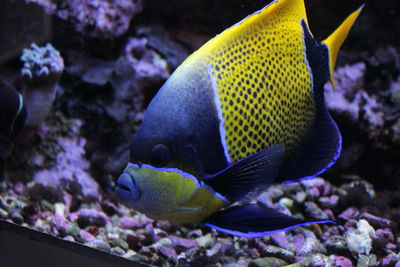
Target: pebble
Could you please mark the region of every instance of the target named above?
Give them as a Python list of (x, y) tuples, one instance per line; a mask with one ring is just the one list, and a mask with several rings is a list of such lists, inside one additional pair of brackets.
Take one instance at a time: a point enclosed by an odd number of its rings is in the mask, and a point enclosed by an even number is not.
[(309, 201), (308, 201), (304, 203), (305, 212), (312, 218), (324, 219), (328, 219), (328, 216), (320, 209), (316, 203)]
[(148, 218), (143, 216), (144, 217), (137, 218), (125, 216), (119, 219), (119, 227), (123, 228), (124, 229), (131, 229), (142, 228), (149, 224), (150, 224), (154, 221)]
[(14, 211), (12, 211), (10, 217), (12, 221), (16, 224), (22, 224), (24, 220), (23, 219), (22, 215), (18, 212)]
[(336, 195), (332, 195), (328, 197), (322, 197), (318, 200), (321, 205), (321, 207), (325, 209), (329, 209), (335, 207), (337, 204), (339, 200), (339, 197)]
[(393, 224), (393, 223), (391, 220), (376, 216), (366, 212), (365, 212), (361, 214), (361, 218), (366, 220), (375, 228), (392, 228)]
[(139, 249), (142, 245), (142, 238), (134, 234), (130, 234), (126, 235), (126, 243), (128, 244), (129, 248), (134, 249)]
[(123, 256), (125, 258), (134, 262), (139, 262), (137, 263), (144, 262), (148, 262), (149, 258), (145, 256), (139, 254), (132, 250), (128, 250)]
[(358, 258), (356, 267), (364, 267), (377, 266), (377, 260), (376, 255), (372, 254), (370, 255), (362, 255)]
[(203, 236), (198, 237), (200, 238), (196, 238), (196, 242), (198, 243), (199, 247), (208, 248), (213, 244), (215, 240), (214, 239), (211, 235), (210, 233), (207, 234)]
[(123, 256), (126, 252), (127, 251), (117, 246), (113, 246), (111, 249), (111, 253), (116, 255), (119, 256)]
[(359, 212), (358, 210), (352, 207), (349, 207), (338, 216), (339, 218), (348, 221), (346, 220), (356, 219), (358, 218), (360, 213)]
[(57, 214), (56, 214), (52, 217), (51, 222), (51, 224), (58, 232), (60, 236), (66, 236), (68, 232), (68, 225), (71, 223), (68, 221), (63, 217)]
[(77, 221), (80, 227), (84, 228), (90, 225), (95, 225), (101, 227), (106, 225), (107, 221), (109, 221), (109, 217), (104, 213), (100, 211), (98, 211), (94, 209), (87, 209), (83, 208), (78, 211), (78, 217)]
[(354, 253), (359, 255), (364, 254), (368, 255), (370, 253), (372, 246), (372, 238), (375, 238), (375, 230), (370, 226), (366, 220), (362, 219), (357, 223), (357, 230), (350, 230), (345, 233), (346, 243), (350, 251)]
[(248, 266), (249, 267), (265, 267), (272, 266), (277, 267), (289, 265), (287, 264), (289, 263), (281, 259), (273, 257), (265, 257), (263, 258), (262, 258), (251, 260)]
[(340, 254), (344, 253), (348, 250), (345, 237), (344, 237), (340, 235), (332, 235), (334, 236), (330, 236), (325, 242), (325, 246), (328, 250), (329, 251), (333, 251), (331, 252), (336, 253)]
[(60, 202), (58, 202), (54, 204), (54, 208), (55, 214), (60, 216), (65, 217), (65, 204)]
[(343, 256), (331, 255), (329, 258), (332, 264), (332, 266), (339, 267), (352, 267), (353, 265), (350, 259), (347, 258)]
[(72, 223), (70, 223), (67, 227), (67, 234), (73, 236), (74, 238), (78, 238), (79, 237), (80, 229), (78, 226)]
[(4, 220), (8, 218), (8, 212), (5, 210), (1, 208), (0, 209), (0, 219), (3, 219)]
[(294, 245), (288, 241), (288, 239), (286, 235), (286, 232), (276, 232), (278, 233), (271, 234), (270, 237), (273, 243), (279, 247), (285, 248), (289, 249), (294, 247)]
[(219, 252), (220, 252), (220, 250), (222, 246), (222, 244), (218, 242), (216, 242), (212, 247), (212, 248), (206, 251), (206, 255), (207, 257), (211, 257), (215, 255)]
[(388, 254), (387, 256), (382, 259), (380, 265), (383, 266), (393, 266), (398, 260), (398, 258), (393, 254)]
[(54, 212), (54, 205), (50, 202), (46, 200), (42, 200), (41, 202), (40, 200), (40, 206), (42, 210), (46, 210), (49, 211)]
[(375, 249), (385, 249), (389, 243), (393, 243), (394, 241), (394, 236), (391, 230), (386, 228), (387, 229), (379, 229), (375, 231), (376, 238), (375, 239), (373, 244)]
[(174, 249), (166, 246), (160, 245), (162, 246), (157, 247), (157, 251), (167, 258), (171, 258), (176, 260), (177, 255)]
[(171, 235), (171, 236), (167, 237), (172, 241), (174, 247), (182, 248), (187, 249), (189, 249), (193, 247), (198, 246), (198, 242), (195, 240), (183, 238)]
[(84, 230), (80, 230), (79, 234), (79, 238), (78, 241), (80, 241), (84, 243), (88, 243), (94, 240), (96, 238), (93, 235), (88, 232)]
[(331, 262), (328, 256), (325, 255), (320, 253), (316, 253), (318, 254), (313, 254), (308, 257), (311, 257), (311, 262), (310, 266), (315, 267), (323, 267), (330, 266), (331, 264)]
[(259, 243), (258, 244), (259, 250), (261, 255), (264, 256), (270, 257), (270, 256), (283, 259), (289, 262), (293, 262), (295, 257), (294, 253), (291, 251), (271, 245), (265, 245), (265, 244), (261, 242)]
[(89, 242), (85, 243), (85, 245), (107, 252), (110, 252), (111, 250), (111, 249), (110, 245), (106, 242), (102, 240), (96, 239), (93, 240)]
[(109, 216), (115, 215), (117, 212), (117, 208), (115, 204), (107, 200), (103, 200), (103, 202), (101, 204), (102, 210)]

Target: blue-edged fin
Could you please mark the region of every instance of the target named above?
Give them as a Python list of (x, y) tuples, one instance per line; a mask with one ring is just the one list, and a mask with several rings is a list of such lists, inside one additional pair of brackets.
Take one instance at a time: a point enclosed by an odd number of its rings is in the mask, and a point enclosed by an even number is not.
[(261, 186), (271, 184), (274, 180), (281, 166), (282, 161), (285, 149), (283, 144), (276, 144), (264, 149), (245, 158), (233, 164), (221, 171), (215, 174), (206, 176), (204, 182), (212, 187), (217, 192), (226, 197), (232, 201), (236, 201), (242, 199), (249, 193)]
[(264, 236), (275, 232), (288, 230), (303, 225), (314, 223), (336, 223), (331, 220), (320, 220), (316, 219), (308, 220), (304, 220), (292, 217), (278, 212), (274, 209), (254, 204), (248, 204), (241, 206), (235, 206), (225, 209), (214, 214), (205, 220), (204, 224), (219, 231), (234, 235), (254, 238)]
[(296, 180), (310, 179), (324, 172), (335, 163), (340, 155), (342, 140), (338, 127), (325, 107), (324, 103), (320, 103), (319, 111), (317, 111), (315, 123), (310, 135), (302, 145), (286, 160), (282, 167), (276, 180), (277, 183), (282, 181), (289, 182)]

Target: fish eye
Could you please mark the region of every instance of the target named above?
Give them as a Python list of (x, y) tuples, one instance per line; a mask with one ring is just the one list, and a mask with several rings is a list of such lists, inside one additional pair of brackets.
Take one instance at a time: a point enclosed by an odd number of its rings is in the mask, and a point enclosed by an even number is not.
[(151, 164), (156, 167), (163, 167), (167, 165), (169, 163), (170, 159), (170, 153), (169, 148), (165, 145), (161, 144), (157, 144), (157, 145), (153, 147), (150, 160), (151, 160)]

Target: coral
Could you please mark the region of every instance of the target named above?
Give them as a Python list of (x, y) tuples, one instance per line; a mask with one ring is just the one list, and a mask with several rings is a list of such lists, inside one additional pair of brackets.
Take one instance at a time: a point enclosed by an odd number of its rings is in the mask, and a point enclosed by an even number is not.
[(29, 49), (24, 49), (20, 60), (23, 61), (23, 67), (21, 71), (21, 74), (25, 82), (23, 97), (27, 107), (28, 113), (26, 125), (30, 127), (37, 127), (46, 117), (54, 101), (56, 94), (55, 86), (64, 69), (64, 62), (59, 52), (50, 43), (43, 47), (39, 47), (33, 43)]
[[(99, 201), (101, 197), (98, 184), (93, 179), (88, 172), (89, 170), (89, 163), (84, 156), (85, 152), (83, 148), (86, 142), (84, 138), (75, 136), (70, 137), (60, 137), (58, 141), (61, 151), (56, 154), (56, 164), (51, 168), (38, 171), (34, 174), (33, 181), (28, 184), (28, 188), (30, 192), (31, 197), (35, 199), (40, 199), (45, 195), (51, 196), (49, 200), (52, 201), (58, 201), (62, 200), (63, 190), (66, 190), (75, 196), (73, 197), (82, 201)], [(40, 157), (32, 160), (38, 165), (43, 165), (41, 156), (36, 154), (32, 157)], [(77, 127), (81, 124), (77, 120)]]
[(55, 2), (46, 0), (24, 0), (27, 2), (33, 2), (42, 6), (49, 13), (55, 14), (60, 18), (68, 21), (75, 25), (75, 30), (91, 37), (110, 38), (118, 37), (124, 34), (128, 29), (132, 18), (142, 10), (141, 0), (124, 0), (120, 1), (104, 0), (67, 0)]

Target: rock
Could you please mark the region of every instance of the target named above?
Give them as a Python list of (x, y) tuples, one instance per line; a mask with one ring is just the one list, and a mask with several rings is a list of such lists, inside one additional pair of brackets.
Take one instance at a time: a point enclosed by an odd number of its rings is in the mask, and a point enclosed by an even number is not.
[(52, 6), (51, 13), (64, 20), (67, 20), (75, 26), (75, 30), (87, 36), (101, 38), (113, 39), (124, 34), (128, 29), (132, 18), (142, 10), (142, 1), (134, 1), (124, 0), (120, 1), (90, 0), (81, 1), (75, 0), (68, 0), (60, 4), (56, 4)]
[(363, 212), (360, 217), (363, 219), (367, 220), (374, 228), (391, 228), (393, 227), (393, 223), (391, 220), (376, 216), (366, 212)]
[(343, 256), (330, 255), (329, 258), (332, 264), (332, 266), (339, 267), (352, 267), (353, 265), (351, 260)]
[(113, 246), (111, 249), (111, 253), (116, 255), (119, 256), (123, 256), (126, 252), (127, 251), (117, 246)]
[(264, 245), (266, 244), (259, 242), (261, 243), (258, 243), (259, 250), (261, 255), (265, 257), (274, 257), (282, 259), (289, 262), (293, 262), (294, 260), (294, 253), (288, 250), (274, 246), (270, 245)]
[(142, 241), (144, 240), (140, 237), (136, 235), (131, 234), (127, 234), (129, 235), (126, 235), (126, 243), (128, 244), (129, 248), (134, 249), (134, 250), (139, 249), (142, 245)]
[(222, 246), (222, 244), (218, 242), (216, 242), (211, 248), (206, 251), (206, 255), (207, 257), (211, 257), (215, 255), (220, 252), (220, 250)]
[(142, 228), (147, 225), (152, 223), (154, 221), (144, 216), (133, 218), (135, 217), (130, 217), (124, 216), (119, 219), (119, 227), (123, 228), (124, 229), (131, 229)]
[(63, 192), (61, 188), (57, 186), (50, 183), (29, 183), (28, 186), (28, 191), (31, 199), (35, 201), (39, 201), (43, 199), (45, 199), (51, 202), (58, 202), (63, 200)]
[(339, 218), (347, 221), (353, 219), (357, 219), (359, 215), (360, 214), (358, 210), (352, 207), (349, 207), (338, 216)]
[(51, 221), (51, 225), (56, 229), (57, 229), (59, 236), (61, 236), (62, 237), (67, 235), (68, 233), (68, 227), (70, 224), (70, 222), (68, 221), (63, 217), (57, 214), (56, 214), (52, 217)]
[(270, 235), (271, 239), (275, 245), (282, 248), (291, 250), (294, 247), (292, 243), (289, 242), (287, 236), (286, 237), (286, 232), (278, 232)]
[(67, 227), (67, 234), (72, 236), (76, 239), (80, 238), (79, 233), (80, 235), (80, 228), (74, 224), (72, 223), (70, 223)]
[(4, 220), (8, 218), (8, 212), (5, 210), (1, 208), (0, 209), (0, 219), (3, 219)]
[(86, 231), (82, 230), (80, 230), (79, 233), (79, 238), (77, 240), (82, 242), (83, 243), (88, 243), (96, 239), (95, 238), (93, 235)]
[(319, 203), (320, 203), (322, 208), (326, 209), (330, 209), (336, 206), (338, 202), (339, 198), (337, 195), (332, 195), (328, 197), (322, 197), (318, 199)]
[(75, 242), (75, 238), (72, 236), (68, 235), (68, 236), (63, 237), (63, 240), (71, 242)]
[(58, 140), (59, 145), (63, 148), (63, 151), (57, 154), (56, 158), (57, 164), (50, 169), (41, 170), (35, 173), (34, 176), (33, 181), (28, 184), (28, 189), (32, 199), (37, 201), (44, 198), (52, 202), (63, 202), (63, 188), (70, 192), (76, 198), (81, 198), (84, 202), (99, 201), (100, 199), (100, 191), (98, 183), (92, 178), (88, 171), (89, 169), (89, 163), (85, 157), (85, 150), (84, 148), (86, 141), (83, 137), (68, 138), (60, 137)]
[(141, 263), (145, 263), (149, 261), (149, 258), (145, 256), (139, 254), (132, 250), (128, 250), (123, 256), (125, 258), (134, 262)]
[(157, 251), (163, 255), (163, 256), (167, 258), (171, 258), (175, 260), (176, 260), (177, 255), (176, 254), (175, 250), (172, 248), (161, 245), (157, 247)]
[(348, 251), (346, 240), (343, 236), (337, 235), (332, 235), (334, 236), (330, 236), (329, 239), (326, 240), (324, 244), (328, 251), (331, 251), (336, 254), (342, 254)]
[(102, 240), (96, 239), (93, 240), (89, 242), (85, 243), (85, 245), (107, 252), (110, 252), (111, 250), (111, 249), (110, 245)]
[(289, 265), (287, 264), (289, 263), (281, 259), (273, 257), (263, 257), (265, 258), (254, 259), (256, 260), (251, 260), (248, 266), (251, 267), (277, 267)]
[(10, 219), (16, 224), (21, 224), (25, 221), (24, 220), (21, 214), (15, 211), (12, 211), (10, 214)]
[(214, 239), (212, 237), (210, 233), (207, 234), (203, 236), (199, 236), (201, 237), (196, 238), (196, 242), (198, 243), (199, 247), (208, 248), (214, 243)]
[(317, 254), (310, 255), (311, 259), (311, 266), (314, 267), (324, 267), (329, 266), (331, 265), (331, 261), (329, 257), (325, 255), (320, 253), (315, 253)]
[(102, 201), (101, 206), (103, 211), (109, 216), (111, 216), (117, 213), (117, 208), (115, 204), (107, 200), (103, 200), (105, 201)]
[(377, 260), (376, 255), (372, 254), (370, 255), (362, 255), (358, 258), (356, 267), (362, 267), (377, 266)]
[(78, 216), (77, 221), (80, 227), (84, 228), (88, 226), (95, 225), (100, 227), (105, 226), (108, 221), (110, 220), (108, 216), (102, 212), (94, 209), (81, 209), (77, 212)]
[(396, 256), (393, 254), (388, 254), (388, 255), (382, 258), (382, 260), (381, 260), (379, 265), (382, 266), (386, 267), (393, 266), (394, 266), (395, 263), (398, 262), (398, 256)]
[(54, 206), (54, 210), (55, 214), (63, 217), (65, 216), (65, 204), (63, 203), (55, 203)]
[(350, 251), (359, 255), (364, 254), (368, 255), (370, 253), (372, 246), (372, 239), (375, 238), (375, 230), (370, 226), (366, 220), (362, 219), (357, 223), (357, 230), (348, 230), (345, 235), (346, 241), (346, 243)]
[(329, 219), (327, 215), (320, 209), (316, 203), (309, 201), (308, 201), (304, 203), (305, 212), (312, 218), (325, 219)]
[(195, 240), (190, 239), (182, 238), (175, 236), (171, 236), (171, 235), (167, 237), (173, 242), (173, 246), (176, 247), (185, 249), (189, 249), (193, 247), (198, 246), (198, 242)]
[(394, 236), (391, 230), (389, 229), (379, 229), (375, 231), (376, 238), (374, 240), (373, 244), (373, 248), (377, 250), (383, 250), (387, 249), (387, 245), (394, 242)]

